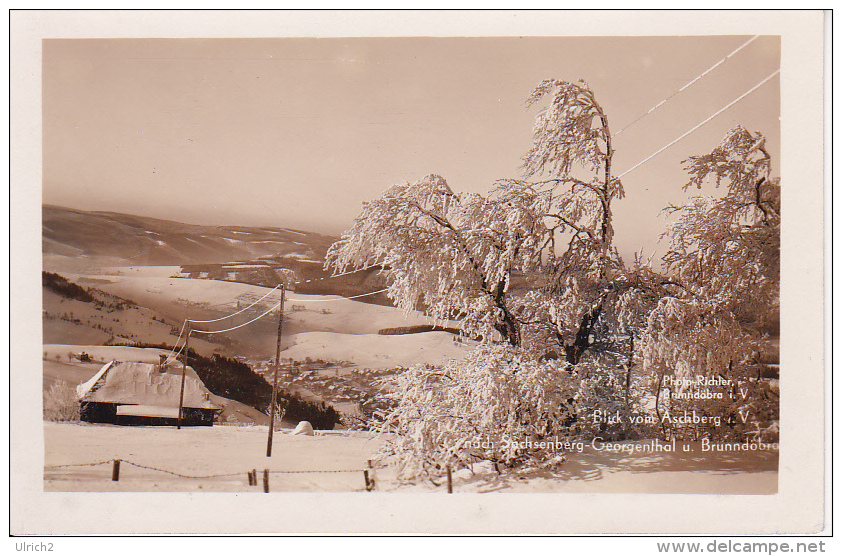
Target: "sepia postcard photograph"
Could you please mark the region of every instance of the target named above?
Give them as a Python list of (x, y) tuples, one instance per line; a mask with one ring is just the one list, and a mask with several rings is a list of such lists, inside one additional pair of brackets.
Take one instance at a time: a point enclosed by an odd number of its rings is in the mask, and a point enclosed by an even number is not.
[[(12, 534), (263, 533), (815, 533), (824, 529), (826, 456), (823, 273), (823, 12), (746, 12), (742, 20), (724, 12), (292, 12), (20, 11), (12, 13), (12, 238), (21, 298), (12, 282), (13, 345), (10, 395), (22, 428), (11, 432)], [(620, 516), (606, 521), (595, 516), (609, 507)]]

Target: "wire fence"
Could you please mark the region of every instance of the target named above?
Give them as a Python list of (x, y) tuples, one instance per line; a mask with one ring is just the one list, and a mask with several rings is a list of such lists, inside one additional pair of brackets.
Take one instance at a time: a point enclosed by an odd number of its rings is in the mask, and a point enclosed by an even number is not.
[(112, 464), (113, 460), (107, 460), (99, 462), (92, 463), (74, 464), (70, 464), (51, 466), (45, 466), (44, 470), (49, 470), (63, 468), (78, 467), (95, 466), (107, 464)]
[[(93, 467), (110, 465), (112, 469), (111, 480), (116, 483), (120, 480), (121, 466), (129, 465), (136, 468), (168, 474), (176, 477), (188, 479), (210, 479), (247, 476), (249, 486), (257, 485), (257, 470), (253, 469), (244, 471), (201, 475), (193, 475), (141, 464), (129, 460), (117, 459), (93, 462), (45, 466), (45, 472), (63, 469)], [(354, 491), (373, 491), (375, 486), (374, 469), (369, 463), (369, 467), (352, 469), (285, 469), (281, 470), (263, 469), (263, 490), (269, 493), (269, 476), (274, 475), (299, 474), (325, 474), (362, 473), (365, 487), (361, 489), (350, 489)]]

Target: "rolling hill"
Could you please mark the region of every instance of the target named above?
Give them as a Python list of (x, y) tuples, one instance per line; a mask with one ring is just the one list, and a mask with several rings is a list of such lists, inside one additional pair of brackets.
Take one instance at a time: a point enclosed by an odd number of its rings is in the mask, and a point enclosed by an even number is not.
[[(283, 386), (310, 401), (324, 400), (355, 414), (376, 394), (375, 381), (393, 369), (419, 363), (436, 363), (466, 354), (469, 345), (458, 343), (450, 333), (438, 331), (392, 336), (378, 334), (380, 330), (432, 325), (432, 321), (420, 313), (407, 314), (393, 307), (385, 294), (367, 295), (386, 286), (378, 267), (335, 277), (323, 269), (324, 256), (335, 238), (314, 233), (282, 228), (195, 225), (112, 212), (91, 212), (46, 205), (43, 209), (43, 266), (46, 273), (58, 273), (52, 290), (45, 285), (42, 301), (45, 377), (66, 374), (68, 383), (80, 379), (70, 354), (82, 352), (82, 347), (109, 344), (150, 345), (176, 345), (185, 319), (209, 319), (194, 327), (189, 347), (207, 356), (219, 354), (247, 362), (259, 373), (269, 377), (277, 343), (277, 317), (258, 318), (278, 302), (278, 292), (272, 292), (284, 270), (293, 270), (297, 284), (288, 292), (281, 357), (294, 372), (284, 373)], [(202, 334), (195, 329), (218, 330), (234, 327), (229, 333)], [(235, 312), (236, 318), (216, 323)], [(257, 319), (243, 329), (238, 325)]]
[[(106, 269), (117, 274), (51, 276), (46, 273), (43, 297), (44, 366), (45, 388), (58, 377), (72, 384), (80, 382), (80, 353), (135, 349), (113, 345), (177, 345), (185, 318), (204, 320), (193, 324), (190, 348), (206, 356), (226, 355), (248, 364), (271, 382), (277, 338), (277, 314), (268, 314), (279, 295), (269, 288), (239, 282), (173, 277), (180, 267), (123, 267)], [(357, 416), (378, 407), (379, 380), (397, 368), (420, 364), (436, 364), (464, 356), (474, 343), (444, 331), (426, 331), (413, 334), (383, 335), (379, 331), (412, 328), (428, 329), (431, 321), (420, 313), (407, 314), (399, 309), (336, 296), (307, 295), (294, 292), (287, 298), (281, 356), (280, 387), (310, 402), (328, 402), (343, 413)], [(202, 334), (196, 330), (221, 330), (232, 327), (236, 329), (219, 334)], [(237, 325), (255, 320), (244, 328)], [(130, 352), (120, 357), (137, 357)]]
[[(310, 232), (281, 228), (195, 225), (147, 217), (110, 212), (91, 212), (48, 205), (42, 206), (42, 252), (44, 269), (55, 272), (86, 274), (100, 274), (102, 268), (133, 266), (178, 266), (182, 277), (230, 281), (270, 287), (279, 283), (283, 268), (293, 271), (299, 283), (295, 291), (308, 294), (352, 296), (382, 289), (385, 283), (377, 267), (325, 280), (332, 274), (323, 267), (327, 250), (337, 238)], [(377, 294), (364, 299), (369, 303), (392, 305), (385, 295)]]
[(113, 264), (154, 265), (177, 265), (215, 263), (256, 259), (265, 256), (281, 256), (293, 259), (321, 263), (328, 248), (336, 239), (318, 234), (282, 228), (257, 228), (237, 226), (205, 226), (111, 212), (90, 212), (48, 205), (43, 205), (42, 210), (43, 255), (47, 256), (82, 257), (107, 261)]

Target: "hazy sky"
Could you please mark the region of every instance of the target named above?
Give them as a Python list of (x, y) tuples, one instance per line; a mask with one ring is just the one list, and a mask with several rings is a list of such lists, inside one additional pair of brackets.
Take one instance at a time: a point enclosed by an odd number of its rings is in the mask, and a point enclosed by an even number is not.
[[(364, 201), (378, 197), (391, 184), (437, 172), (456, 190), (489, 191), (495, 179), (520, 177), (520, 158), (529, 148), (536, 107), (527, 111), (523, 101), (542, 79), (586, 80), (605, 111), (615, 133), (748, 40), (750, 36), (697, 37), (209, 39), (52, 39), (43, 42), (43, 202), (89, 210), (110, 210), (196, 223), (290, 227), (338, 235), (350, 225)], [(625, 255), (644, 246), (650, 252), (666, 224), (660, 209), (683, 198), (681, 187), (687, 181), (680, 162), (690, 155), (708, 153), (735, 124), (764, 133), (778, 173), (780, 91), (777, 76), (694, 133), (623, 178), (627, 197), (614, 203), (618, 246)], [(780, 66), (780, 37), (762, 36), (614, 139), (614, 172), (620, 174), (755, 86)]]

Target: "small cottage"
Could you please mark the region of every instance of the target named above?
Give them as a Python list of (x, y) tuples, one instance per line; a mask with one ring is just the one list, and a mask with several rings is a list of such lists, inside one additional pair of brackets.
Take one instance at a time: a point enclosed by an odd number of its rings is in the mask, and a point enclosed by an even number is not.
[[(182, 367), (180, 363), (169, 365), (134, 362), (119, 362), (111, 361), (89, 380), (77, 386), (77, 394), (81, 407), (81, 420), (93, 423), (107, 423), (123, 425), (174, 425), (178, 422), (179, 401), (182, 377)], [(184, 395), (181, 425), (186, 426), (212, 426), (215, 416), (222, 408), (209, 401), (211, 394), (191, 367), (187, 367), (185, 373)]]

